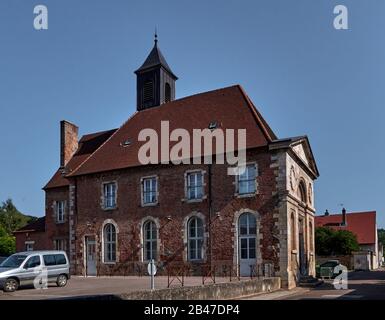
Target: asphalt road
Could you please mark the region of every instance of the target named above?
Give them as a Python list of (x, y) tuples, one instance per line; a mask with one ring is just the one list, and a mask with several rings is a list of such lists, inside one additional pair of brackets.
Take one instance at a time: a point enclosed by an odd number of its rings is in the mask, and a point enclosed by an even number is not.
[[(325, 299), (350, 300), (367, 299), (385, 300), (385, 269), (380, 271), (360, 272), (352, 272), (348, 274), (348, 289), (344, 290), (335, 290), (331, 280), (326, 280), (324, 284), (314, 289), (302, 288), (296, 288), (290, 291), (282, 290), (268, 294), (263, 294), (252, 297), (244, 298), (248, 300), (302, 300)], [(0, 300), (17, 300), (26, 299), (30, 300), (41, 299), (56, 299), (94, 295), (118, 294), (135, 290), (139, 290), (148, 289), (150, 284), (148, 277), (108, 277), (94, 278), (72, 277), (67, 286), (63, 288), (52, 286), (45, 290), (40, 290), (25, 288), (12, 293), (4, 293), (0, 290)], [(157, 288), (163, 288), (167, 287), (167, 277), (157, 277), (155, 283)], [(186, 278), (186, 285), (201, 285), (201, 277)], [(220, 282), (225, 282), (229, 279), (216, 279)], [(181, 286), (176, 281), (172, 286)]]
[[(138, 277), (86, 277), (72, 276), (66, 287), (60, 288), (53, 284), (46, 289), (23, 288), (11, 293), (6, 293), (0, 290), (0, 300), (28, 300), (61, 299), (99, 295), (97, 296), (120, 294), (140, 290), (148, 290), (150, 287), (150, 279), (148, 276)], [(168, 280), (166, 276), (160, 276), (155, 278), (155, 288), (160, 289), (167, 288)], [(193, 286), (202, 284), (202, 277), (185, 277), (185, 286)], [(171, 287), (180, 287), (181, 285), (175, 278), (174, 281), (171, 285)], [(229, 278), (217, 278), (217, 283), (223, 282), (227, 282)], [(211, 283), (211, 281), (207, 279), (207, 284)]]
[(325, 280), (325, 283), (313, 289), (302, 288), (298, 288), (288, 291), (280, 291), (272, 293), (253, 297), (247, 299), (258, 300), (319, 300), (317, 299), (326, 300), (385, 300), (385, 270), (374, 271), (350, 272), (348, 275), (348, 289), (335, 290), (332, 280)]

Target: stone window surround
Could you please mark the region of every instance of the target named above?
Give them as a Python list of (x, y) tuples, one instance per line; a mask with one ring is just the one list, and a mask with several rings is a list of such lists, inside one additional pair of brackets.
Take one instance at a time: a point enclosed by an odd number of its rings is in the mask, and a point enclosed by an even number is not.
[[(183, 261), (188, 262), (195, 263), (199, 263), (206, 262), (207, 260), (207, 249), (208, 239), (209, 235), (207, 231), (206, 221), (206, 217), (200, 212), (196, 211), (191, 212), (191, 213), (184, 217), (183, 222), (182, 233), (184, 246), (183, 255)], [(191, 218), (194, 218), (192, 217), (196, 217), (201, 219), (203, 223), (203, 234), (202, 255), (202, 259), (198, 260), (189, 260), (188, 253), (188, 225)]]
[[(64, 224), (66, 221), (68, 204), (67, 206), (67, 200), (55, 200), (52, 205), (53, 213), (55, 224)], [(58, 203), (63, 203), (63, 220), (58, 220)]]
[[(205, 182), (205, 177), (206, 171), (202, 169), (193, 169), (189, 170), (186, 170), (184, 173), (184, 194), (185, 196), (182, 200), (182, 202), (192, 203), (201, 202), (205, 199), (207, 199), (207, 196), (205, 192), (206, 183)], [(202, 197), (199, 199), (189, 199), (188, 192), (188, 175), (192, 173), (199, 173), (197, 172), (201, 172), (202, 176)]]
[[(102, 182), (101, 187), (101, 208), (105, 211), (107, 211), (116, 210), (118, 207), (117, 203), (118, 199), (118, 184), (117, 180), (112, 180), (110, 181), (106, 181)], [(109, 184), (115, 184), (115, 206), (113, 207), (105, 207), (105, 199), (104, 190), (104, 186)]]
[(255, 167), (255, 171), (256, 175), (255, 180), (255, 192), (251, 193), (241, 194), (239, 194), (239, 190), (238, 175), (234, 175), (234, 179), (233, 183), (235, 187), (235, 189), (234, 196), (238, 198), (244, 198), (253, 197), (257, 195), (258, 193), (258, 186), (257, 177), (259, 176), (258, 171), (258, 165), (256, 161), (249, 161), (251, 162), (246, 162), (245, 166), (254, 165)]
[(239, 252), (239, 219), (242, 214), (249, 213), (253, 214), (256, 220), (256, 227), (257, 225), (256, 232), (257, 232), (256, 237), (256, 264), (260, 264), (263, 262), (261, 250), (262, 245), (261, 244), (261, 240), (263, 239), (263, 235), (261, 231), (262, 227), (259, 212), (248, 208), (244, 208), (234, 213), (234, 218), (232, 226), (232, 231), (234, 235), (233, 238), (233, 264), (237, 266), (237, 271), (239, 274), (239, 259), (240, 261)]
[[(103, 264), (108, 265), (113, 265), (119, 262), (119, 237), (119, 229), (117, 223), (112, 219), (106, 219), (103, 223), (101, 229), (101, 258), (100, 260)], [(104, 243), (105, 239), (104, 235), (105, 225), (110, 224), (114, 225), (115, 229), (116, 237), (116, 257), (115, 261), (105, 261), (105, 257), (104, 252), (105, 248)]]
[[(26, 251), (33, 251), (34, 249), (34, 247), (35, 241), (32, 241), (28, 240), (30, 241), (25, 241), (24, 243), (24, 247)], [(32, 250), (27, 250), (27, 246), (30, 246), (28, 245), (32, 245)]]
[(147, 216), (143, 218), (142, 218), (140, 224), (139, 222), (140, 234), (140, 249), (141, 247), (140, 254), (141, 254), (140, 261), (144, 262), (148, 262), (148, 261), (144, 259), (145, 254), (144, 253), (144, 226), (146, 222), (151, 221), (155, 223), (157, 230), (157, 256), (159, 260), (161, 244), (160, 233), (160, 223), (159, 218), (155, 218), (151, 216)]
[(60, 250), (65, 251), (67, 250), (67, 239), (64, 237), (54, 237), (53, 240), (53, 244), (55, 249), (53, 250), (59, 250), (59, 249), (56, 248), (56, 241), (64, 241), (64, 247), (65, 248), (61, 249)]
[[(152, 176), (147, 176), (141, 177), (140, 181), (141, 197), (141, 205), (142, 207), (155, 206), (159, 204), (159, 177), (156, 175), (150, 175)], [(144, 180), (149, 179), (151, 179), (154, 178), (156, 179), (156, 201), (151, 203), (144, 203)]]

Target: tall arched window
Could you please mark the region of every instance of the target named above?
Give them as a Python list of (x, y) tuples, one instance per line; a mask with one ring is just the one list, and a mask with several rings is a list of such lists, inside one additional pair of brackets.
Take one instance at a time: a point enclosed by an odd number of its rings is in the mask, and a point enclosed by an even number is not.
[(197, 217), (192, 217), (188, 222), (188, 259), (191, 260), (201, 260), (203, 257), (203, 248), (204, 232), (203, 223), (202, 219), (201, 219)]
[(109, 223), (105, 225), (104, 230), (104, 262), (116, 262), (116, 229), (114, 225), (110, 223)]
[(312, 251), (314, 251), (313, 236), (313, 226), (312, 222), (309, 222), (309, 236), (310, 246), (309, 244), (310, 251), (314, 252)]
[(143, 238), (144, 248), (144, 259), (145, 261), (149, 261), (152, 259), (156, 260), (157, 258), (157, 229), (156, 225), (153, 221), (149, 220), (150, 221), (145, 222), (143, 228), (143, 234), (144, 240)]
[(240, 253), (240, 259), (256, 259), (256, 236), (257, 232), (256, 219), (254, 215), (250, 213), (243, 213), (239, 218), (239, 231)]
[(165, 102), (170, 102), (171, 100), (171, 87), (169, 83), (166, 83), (165, 86)]
[(292, 250), (296, 250), (296, 242), (295, 225), (295, 220), (294, 213), (291, 214), (290, 223), (290, 230), (291, 244), (291, 248)]
[(298, 196), (302, 202), (306, 203), (306, 187), (303, 181), (302, 180), (299, 184), (298, 189)]

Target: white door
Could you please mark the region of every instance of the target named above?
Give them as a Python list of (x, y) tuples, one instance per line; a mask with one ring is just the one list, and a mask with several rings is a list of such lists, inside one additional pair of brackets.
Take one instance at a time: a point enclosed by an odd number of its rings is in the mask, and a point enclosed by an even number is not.
[(86, 238), (86, 264), (87, 276), (96, 276), (97, 272), (96, 271), (96, 243), (94, 239)]
[(254, 215), (250, 213), (246, 213), (239, 216), (238, 228), (239, 240), (238, 238), (239, 256), (240, 272), (240, 276), (250, 276), (252, 268), (256, 263), (256, 239), (257, 241), (256, 232), (256, 220)]

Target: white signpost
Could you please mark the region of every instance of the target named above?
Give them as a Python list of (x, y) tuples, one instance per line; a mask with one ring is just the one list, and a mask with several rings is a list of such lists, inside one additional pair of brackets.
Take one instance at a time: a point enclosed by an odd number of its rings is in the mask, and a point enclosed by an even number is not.
[(155, 288), (154, 278), (156, 274), (157, 270), (154, 260), (153, 258), (148, 264), (148, 274), (150, 275), (151, 279), (151, 290), (154, 290)]

